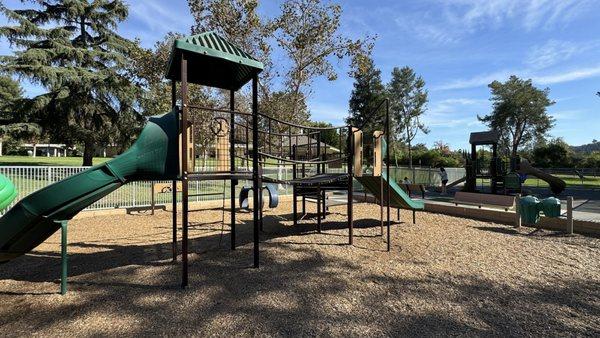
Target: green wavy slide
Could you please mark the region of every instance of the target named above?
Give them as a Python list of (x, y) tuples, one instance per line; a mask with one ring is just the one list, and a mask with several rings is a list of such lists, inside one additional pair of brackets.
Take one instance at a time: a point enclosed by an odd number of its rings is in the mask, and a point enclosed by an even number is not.
[(121, 155), (105, 163), (91, 168), (48, 186), (31, 194), (20, 201), (0, 219), (0, 263), (7, 262), (32, 250), (60, 228), (60, 221), (70, 219), (85, 208), (128, 182), (139, 180), (171, 180), (177, 178), (179, 169), (178, 150), (178, 122), (176, 113), (172, 112), (159, 116), (151, 117), (133, 146)]
[[(394, 180), (388, 180), (384, 171), (381, 176), (370, 176), (354, 177), (358, 182), (375, 197), (376, 200), (380, 202), (382, 191), (382, 185), (383, 187), (383, 199), (384, 205), (388, 205), (387, 196), (387, 190), (389, 186), (391, 189), (389, 206), (396, 208), (400, 208), (414, 210), (424, 210), (424, 203), (421, 201), (411, 199), (406, 192), (404, 192)], [(382, 178), (384, 182), (381, 182)]]

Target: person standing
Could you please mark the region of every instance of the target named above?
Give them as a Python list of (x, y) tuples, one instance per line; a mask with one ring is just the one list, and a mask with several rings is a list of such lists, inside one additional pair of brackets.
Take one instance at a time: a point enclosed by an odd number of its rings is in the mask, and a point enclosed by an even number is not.
[(446, 185), (448, 182), (448, 175), (446, 171), (443, 167), (440, 167), (440, 176), (442, 184), (442, 194), (445, 195), (446, 193)]

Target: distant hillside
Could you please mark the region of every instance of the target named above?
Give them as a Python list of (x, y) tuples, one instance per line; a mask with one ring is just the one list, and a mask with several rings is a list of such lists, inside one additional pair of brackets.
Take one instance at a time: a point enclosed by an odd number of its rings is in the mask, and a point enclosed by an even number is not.
[(574, 151), (584, 153), (590, 153), (594, 151), (600, 151), (600, 142), (594, 142), (596, 143), (591, 143), (579, 146), (573, 146), (571, 147)]

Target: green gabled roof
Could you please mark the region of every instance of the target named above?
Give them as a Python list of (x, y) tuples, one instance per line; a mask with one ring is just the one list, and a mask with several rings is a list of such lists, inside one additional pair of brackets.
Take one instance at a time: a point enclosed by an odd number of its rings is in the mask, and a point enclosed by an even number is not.
[(167, 79), (181, 81), (181, 57), (185, 53), (188, 63), (188, 82), (214, 87), (233, 90), (237, 90), (263, 70), (263, 64), (232, 43), (211, 31), (182, 38), (175, 40), (173, 46), (166, 75)]

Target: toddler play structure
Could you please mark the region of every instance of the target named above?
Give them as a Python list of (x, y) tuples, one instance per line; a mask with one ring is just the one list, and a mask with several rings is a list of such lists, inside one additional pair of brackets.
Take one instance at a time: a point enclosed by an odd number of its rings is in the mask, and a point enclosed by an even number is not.
[[(475, 132), (470, 134), (471, 153), (465, 153), (465, 162), (466, 176), (463, 180), (466, 182), (462, 191), (469, 192), (476, 192), (477, 188), (477, 179), (490, 179), (490, 189), (492, 194), (506, 194), (510, 192), (520, 192), (522, 183), (521, 177), (525, 177), (529, 175), (539, 178), (548, 183), (552, 192), (559, 195), (566, 187), (566, 183), (560, 179), (535, 168), (526, 160), (519, 157), (512, 158), (509, 165), (498, 156), (498, 150), (499, 134), (495, 131), (488, 131), (484, 132)], [(491, 146), (491, 159), (479, 158), (477, 150), (478, 146)]]
[[(412, 200), (393, 182), (389, 180), (389, 167), (383, 168), (384, 161), (389, 164), (389, 154), (386, 144), (390, 141), (388, 101), (384, 101), (375, 109), (385, 109), (386, 120), (382, 130), (373, 135), (375, 150), (375, 169), (372, 176), (362, 175), (362, 126), (347, 126), (322, 128), (298, 125), (262, 114), (258, 109), (258, 75), (263, 69), (263, 64), (212, 31), (179, 39), (174, 42), (166, 77), (171, 80), (173, 112), (151, 118), (133, 146), (119, 157), (44, 188), (22, 199), (0, 219), (0, 262), (7, 262), (32, 250), (60, 228), (66, 237), (66, 222), (87, 206), (125, 184), (137, 180), (172, 180), (172, 253), (174, 262), (179, 257), (177, 241), (181, 241), (182, 287), (188, 285), (188, 242), (190, 181), (218, 180), (230, 183), (231, 229), (231, 250), (236, 249), (236, 187), (242, 180), (252, 185), (241, 190), (242, 207), (246, 206), (249, 191), (259, 191), (266, 187), (271, 193), (271, 203), (274, 195), (271, 188), (278, 184), (293, 186), (293, 222), (298, 222), (297, 199), (314, 198), (317, 202), (317, 230), (321, 231), (321, 220), (325, 214), (325, 191), (344, 191), (347, 195), (348, 244), (353, 244), (353, 177), (357, 178), (377, 199), (381, 206), (381, 222), (383, 230), (383, 210), (387, 207), (387, 245), (390, 249), (390, 208), (423, 209), (423, 204)], [(224, 108), (202, 106), (190, 101), (190, 84), (207, 86), (226, 90), (229, 94), (229, 106)], [(259, 267), (259, 238), (262, 221), (262, 194), (254, 193), (252, 199), (254, 267)], [(200, 140), (208, 138), (216, 139), (215, 151), (216, 164), (209, 170), (195, 165), (195, 154)], [(236, 111), (236, 92), (251, 81), (251, 112)], [(293, 177), (287, 179), (263, 173), (267, 166), (292, 166)], [(338, 144), (330, 145), (323, 143), (325, 132), (336, 135)], [(178, 194), (181, 190), (181, 234), (178, 233)]]

